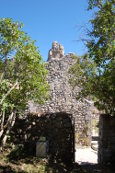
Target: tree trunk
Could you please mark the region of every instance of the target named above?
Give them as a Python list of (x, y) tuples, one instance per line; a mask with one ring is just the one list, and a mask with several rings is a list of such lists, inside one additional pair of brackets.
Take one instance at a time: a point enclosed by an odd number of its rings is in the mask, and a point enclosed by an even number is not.
[(4, 132), (4, 127), (5, 115), (5, 109), (1, 115), (2, 116), (1, 120), (1, 124), (0, 133), (0, 138), (1, 138)]
[(0, 140), (4, 132), (4, 129), (1, 129), (0, 132)]
[(10, 132), (10, 131), (14, 125), (15, 124), (16, 114), (17, 113), (12, 112), (8, 119), (7, 124), (6, 130), (2, 135), (2, 146), (4, 146), (6, 144), (8, 136)]
[(2, 115), (2, 119), (1, 122), (2, 120), (1, 125), (1, 129), (3, 129), (5, 118), (5, 110), (4, 110)]

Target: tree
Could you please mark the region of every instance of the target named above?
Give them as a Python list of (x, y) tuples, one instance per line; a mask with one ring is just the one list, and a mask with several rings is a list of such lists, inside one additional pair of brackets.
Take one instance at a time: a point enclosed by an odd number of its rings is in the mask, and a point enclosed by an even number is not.
[(39, 103), (43, 103), (47, 97), (47, 93), (48, 85), (46, 81), (47, 71), (44, 66), (44, 64), (40, 55), (38, 49), (35, 45), (35, 41), (32, 41), (31, 39), (22, 29), (23, 24), (16, 21), (16, 22), (9, 18), (2, 18), (0, 21), (0, 120), (1, 124), (0, 131), (0, 136), (1, 144), (5, 144), (10, 131), (15, 122), (16, 116), (22, 115), (24, 114), (24, 110), (27, 109), (28, 103), (29, 100), (33, 100)]
[[(70, 70), (70, 72), (74, 75), (71, 79), (71, 84), (73, 80), (74, 82), (74, 86), (76, 85), (80, 85), (82, 89), (81, 90), (80, 96), (85, 96), (92, 95), (95, 101), (95, 105), (101, 110), (106, 113), (113, 115), (115, 115), (115, 28), (115, 1), (113, 0), (89, 0), (89, 10), (92, 9), (96, 7), (95, 17), (94, 18), (90, 20), (91, 28), (89, 32), (87, 33), (88, 35), (87, 42), (86, 40), (86, 45), (88, 49), (88, 54), (80, 58), (76, 64)], [(76, 75), (77, 72), (77, 77)]]

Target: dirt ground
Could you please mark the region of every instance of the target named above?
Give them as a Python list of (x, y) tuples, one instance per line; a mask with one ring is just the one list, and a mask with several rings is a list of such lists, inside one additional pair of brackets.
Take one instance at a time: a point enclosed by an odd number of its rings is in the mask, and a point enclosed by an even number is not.
[[(115, 170), (108, 165), (103, 165), (103, 166), (98, 164), (98, 151), (94, 151), (91, 147), (85, 147), (79, 148), (81, 147), (76, 147), (75, 158), (75, 162), (79, 164), (80, 167), (83, 172), (84, 173), (115, 173)], [(74, 172), (77, 173), (79, 173), (79, 170), (76, 170), (79, 168), (76, 168)]]
[[(14, 157), (12, 159), (9, 157), (8, 156), (10, 152), (10, 149), (6, 148), (3, 152), (0, 153), (0, 173), (115, 173), (115, 171), (111, 169), (108, 165), (105, 165), (101, 166), (97, 164), (97, 154), (90, 148), (77, 148), (76, 153), (76, 163), (75, 163), (69, 167), (68, 166), (61, 163), (49, 163), (48, 160), (44, 159), (39, 160), (39, 159), (33, 157), (29, 157), (21, 159), (22, 160), (18, 159), (18, 155), (15, 155), (17, 159), (13, 159), (15, 158), (13, 154), (12, 156)], [(20, 155), (20, 151), (19, 153), (14, 153)]]
[(79, 163), (77, 164), (83, 164), (81, 165), (89, 163), (90, 164), (97, 164), (98, 160), (97, 162), (97, 151), (95, 151), (92, 149), (90, 148), (92, 147), (87, 147), (83, 148), (76, 148), (75, 157), (75, 162)]

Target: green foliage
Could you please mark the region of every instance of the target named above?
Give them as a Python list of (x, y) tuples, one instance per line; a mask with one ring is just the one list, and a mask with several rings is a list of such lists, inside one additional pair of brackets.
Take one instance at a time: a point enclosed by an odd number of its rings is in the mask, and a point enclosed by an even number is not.
[(94, 59), (94, 60), (97, 64), (100, 67), (105, 68), (109, 62), (110, 61), (114, 59), (115, 53), (115, 0), (113, 4), (111, 1), (112, 0), (106, 0), (106, 2), (102, 4), (98, 11), (98, 12), (95, 13), (95, 18), (91, 20), (90, 20), (92, 27), (92, 29), (90, 33), (89, 32), (90, 39), (91, 40), (87, 41), (87, 45), (90, 57)]
[(35, 45), (35, 41), (32, 41), (30, 37), (22, 30), (23, 24), (16, 21), (16, 22), (9, 18), (3, 18), (1, 19), (0, 20), (0, 115), (3, 116), (3, 112), (5, 111), (5, 120), (7, 120), (7, 118), (11, 112), (14, 112), (19, 114), (26, 109), (27, 104), (28, 106), (28, 101), (32, 99), (38, 103), (42, 103), (46, 100), (48, 96), (47, 92), (48, 88), (48, 85), (46, 81), (47, 71), (40, 55), (38, 49)]
[(10, 103), (12, 102), (16, 107), (15, 102), (19, 106), (22, 102), (27, 104), (28, 99), (34, 99), (34, 100), (39, 102), (43, 102), (45, 98), (48, 86), (46, 80), (47, 71), (45, 70), (43, 62), (42, 64), (42, 59), (37, 48), (34, 44), (34, 41), (31, 41), (30, 37), (26, 36), (28, 35), (22, 31), (22, 23), (15, 22), (11, 19), (7, 18), (5, 19), (1, 19), (0, 22), (0, 71), (0, 75), (2, 78), (0, 85), (0, 99), (4, 98), (3, 97), (7, 92), (16, 82), (17, 80), (17, 85), (7, 97), (4, 101), (6, 100)]
[(88, 47), (88, 55), (87, 55), (83, 57), (70, 69), (70, 74), (71, 72), (74, 76), (70, 79), (72, 84), (81, 86), (82, 90), (81, 88), (80, 98), (82, 94), (82, 96), (86, 96), (91, 95), (95, 100), (95, 104), (99, 109), (104, 111), (106, 113), (113, 115), (115, 114), (115, 29), (114, 31), (115, 25), (115, 1), (113, 0), (107, 0), (103, 1), (95, 0), (89, 0), (89, 9), (91, 9), (95, 7), (97, 7), (97, 8), (94, 19), (91, 19), (90, 22), (92, 27), (91, 30), (88, 34), (89, 38), (86, 43), (87, 49)]
[(95, 7), (100, 7), (102, 2), (104, 1), (102, 0), (89, 0), (88, 5), (89, 3), (88, 10), (89, 10)]

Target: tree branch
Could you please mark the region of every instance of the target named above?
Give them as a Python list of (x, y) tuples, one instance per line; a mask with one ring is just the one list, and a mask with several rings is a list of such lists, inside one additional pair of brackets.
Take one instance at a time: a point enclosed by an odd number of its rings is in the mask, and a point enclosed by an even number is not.
[(0, 77), (0, 85), (4, 76), (4, 72), (3, 72)]
[(2, 115), (2, 119), (1, 122), (2, 120), (1, 125), (1, 129), (3, 129), (5, 117), (5, 110), (4, 110)]
[(18, 80), (16, 80), (16, 81), (12, 87), (10, 89), (3, 97), (0, 102), (0, 104), (1, 106), (3, 102), (6, 98), (11, 92), (18, 84)]

